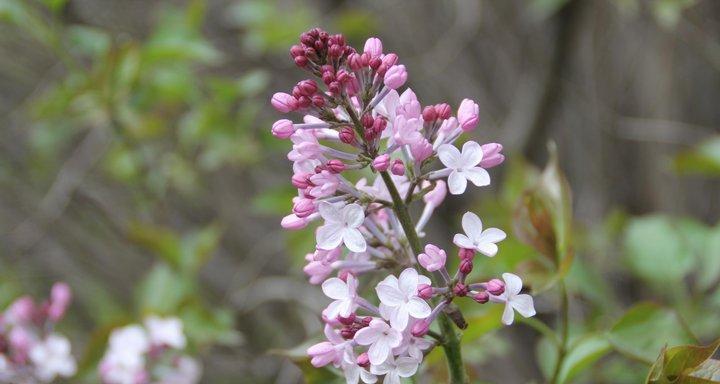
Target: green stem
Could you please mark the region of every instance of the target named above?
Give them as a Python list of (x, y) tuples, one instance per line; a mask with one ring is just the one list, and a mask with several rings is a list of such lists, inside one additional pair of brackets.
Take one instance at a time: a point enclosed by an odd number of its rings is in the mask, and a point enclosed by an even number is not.
[[(450, 384), (465, 384), (469, 383), (469, 379), (465, 371), (463, 362), (459, 335), (455, 330), (451, 320), (444, 312), (437, 318), (444, 343), (442, 344), (446, 357), (449, 374)], [(417, 255), (422, 252), (422, 248), (412, 220), (408, 211), (407, 206), (397, 190), (390, 176), (387, 172), (379, 172), (391, 196), (393, 203), (393, 210), (397, 216), (413, 251)]]
[(558, 345), (558, 354), (553, 374), (550, 383), (554, 384), (558, 384), (559, 376), (567, 352), (569, 333), (569, 301), (566, 287), (564, 281), (559, 282), (561, 312), (560, 337), (560, 342)]

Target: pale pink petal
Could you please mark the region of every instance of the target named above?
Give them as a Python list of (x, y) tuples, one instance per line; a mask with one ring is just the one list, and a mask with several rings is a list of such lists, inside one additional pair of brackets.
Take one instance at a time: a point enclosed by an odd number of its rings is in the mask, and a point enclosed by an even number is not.
[(462, 168), (469, 168), (474, 167), (482, 161), (483, 156), (483, 152), (481, 146), (477, 142), (469, 141), (464, 144), (462, 148), (462, 152), (460, 162)]
[(429, 305), (423, 300), (417, 297), (412, 297), (406, 305), (408, 309), (408, 313), (412, 316), (417, 319), (422, 319), (426, 318), (430, 315), (431, 309)]
[(534, 306), (533, 298), (527, 294), (521, 294), (511, 298), (510, 303), (514, 309), (524, 317), (530, 317), (535, 315), (536, 313)]
[(450, 144), (444, 144), (439, 146), (437, 150), (438, 156), (440, 160), (446, 167), (454, 169), (457, 168), (461, 157), (460, 151), (454, 146)]
[(324, 250), (331, 250), (337, 247), (342, 243), (343, 239), (343, 234), (344, 230), (341, 225), (332, 223), (328, 223), (318, 228), (316, 235), (317, 248)]
[(453, 243), (459, 247), (464, 248), (470, 249), (474, 249), (475, 247), (473, 241), (463, 234), (456, 234), (453, 239)]
[(401, 377), (406, 378), (413, 376), (417, 372), (418, 366), (418, 361), (411, 357), (401, 357), (396, 360), (396, 370), (397, 374)]
[(462, 174), (457, 171), (453, 170), (450, 174), (448, 178), (448, 188), (451, 194), (456, 195), (462, 194), (465, 192), (467, 185), (467, 180)]
[(337, 300), (330, 303), (323, 312), (323, 315), (327, 317), (329, 319), (335, 319), (338, 317), (341, 304), (343, 303), (343, 301)]
[(359, 205), (354, 203), (348, 205), (344, 207), (342, 211), (343, 221), (349, 226), (354, 228), (361, 225), (365, 218), (364, 209)]
[(377, 341), (381, 334), (377, 330), (370, 327), (366, 327), (361, 329), (356, 332), (354, 337), (354, 341), (361, 345), (371, 345)]
[(510, 325), (513, 323), (514, 317), (514, 313), (512, 305), (508, 302), (505, 306), (502, 317), (502, 323), (506, 325)]
[(462, 218), (462, 227), (465, 233), (468, 237), (474, 241), (478, 240), (482, 234), (483, 230), (483, 225), (481, 220), (475, 213), (471, 212), (466, 212)]
[(388, 306), (398, 306), (404, 303), (404, 297), (402, 293), (398, 288), (388, 284), (381, 282), (376, 286), (376, 290), (378, 297), (382, 303)]
[(408, 309), (406, 305), (400, 305), (397, 309), (392, 315), (390, 319), (391, 327), (402, 332), (407, 326), (409, 319)]
[(480, 187), (490, 185), (491, 182), (489, 173), (485, 169), (478, 167), (463, 170), (462, 174), (476, 186)]
[(334, 205), (330, 203), (326, 202), (321, 202), (318, 207), (318, 210), (322, 218), (327, 222), (331, 222), (338, 223), (342, 222), (342, 217), (341, 210)]
[(338, 278), (334, 277), (326, 280), (322, 285), (322, 290), (325, 295), (332, 299), (337, 300), (343, 300), (349, 297), (347, 284), (342, 280)]
[(412, 268), (407, 268), (403, 270), (398, 279), (400, 291), (404, 294), (404, 297), (408, 297), (417, 294), (418, 278), (418, 274), (416, 270)]
[(522, 287), (522, 280), (517, 275), (510, 273), (502, 273), (502, 277), (505, 282), (505, 291), (509, 297), (516, 295), (521, 291)]
[(352, 252), (364, 252), (367, 246), (365, 238), (359, 230), (354, 228), (345, 228), (342, 233), (342, 238), (344, 243), (348, 249)]
[(506, 237), (506, 233), (498, 228), (489, 228), (483, 231), (479, 239), (478, 238), (479, 242), (487, 242), (496, 243), (505, 239)]
[(376, 365), (381, 364), (387, 360), (391, 352), (391, 348), (383, 338), (379, 338), (373, 343), (372, 343), (368, 350), (368, 356), (371, 364)]
[(477, 251), (489, 257), (493, 257), (497, 254), (498, 250), (498, 246), (496, 244), (487, 242), (485, 243), (479, 243), (475, 248)]

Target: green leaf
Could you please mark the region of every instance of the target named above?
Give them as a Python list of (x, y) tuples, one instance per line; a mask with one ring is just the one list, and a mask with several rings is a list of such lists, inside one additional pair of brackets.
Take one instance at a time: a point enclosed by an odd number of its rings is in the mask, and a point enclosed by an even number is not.
[(234, 317), (231, 311), (224, 309), (208, 310), (199, 302), (193, 302), (183, 307), (179, 314), (180, 318), (183, 320), (184, 330), (190, 340), (196, 345), (202, 346), (206, 345), (219, 344), (229, 346), (235, 346), (242, 342), (242, 335), (234, 329)]
[(697, 174), (714, 177), (720, 176), (720, 136), (716, 136), (701, 143), (695, 148), (688, 151), (682, 152), (675, 157), (674, 162), (674, 167), (677, 172), (681, 174)]
[[(610, 352), (612, 347), (605, 336), (593, 333), (576, 338), (572, 341), (564, 358), (557, 379), (556, 383), (567, 383), (588, 368), (593, 366), (595, 362)], [(546, 337), (543, 337), (537, 347), (539, 364), (545, 376), (550, 377), (557, 361), (557, 346)]]
[[(664, 348), (654, 364), (651, 368), (647, 382), (651, 384), (678, 383), (684, 383), (697, 382), (698, 376), (694, 374), (699, 370), (700, 379), (703, 375), (713, 377), (712, 366), (700, 366), (706, 361), (711, 358), (720, 345), (720, 338), (717, 341), (707, 346), (686, 345), (669, 348)], [(710, 375), (706, 374), (709, 370)]]
[(672, 346), (697, 343), (696, 339), (676, 312), (670, 309), (662, 307), (652, 303), (640, 303), (628, 310), (623, 316), (610, 330), (607, 335), (608, 339), (615, 349), (624, 354), (638, 360), (652, 364), (661, 349), (666, 345)]
[(291, 349), (284, 350), (278, 349), (268, 351), (269, 354), (286, 358), (295, 364), (302, 372), (304, 380), (306, 384), (336, 384), (345, 383), (345, 379), (341, 377), (337, 371), (327, 366), (319, 368), (312, 366), (306, 351), (313, 343), (308, 342)]
[(160, 263), (155, 265), (152, 269), (140, 284), (136, 293), (139, 312), (142, 314), (175, 314), (180, 306), (192, 293), (194, 289), (194, 283), (180, 275), (164, 263)]
[(532, 271), (529, 283), (535, 293), (540, 292), (548, 289), (568, 272), (573, 260), (572, 236), (572, 199), (569, 185), (560, 168), (556, 146), (551, 142), (548, 146), (550, 157), (548, 163), (535, 184), (524, 192), (516, 206), (513, 217), (513, 226), (517, 237), (537, 250), (545, 258), (531, 261), (521, 269)]
[(180, 268), (181, 262), (182, 252), (180, 244), (181, 239), (176, 233), (166, 228), (152, 224), (135, 221), (130, 223), (127, 230), (127, 235), (130, 240), (142, 246), (151, 251), (161, 258), (170, 265), (176, 268)]
[(664, 215), (651, 215), (643, 217), (631, 219), (626, 229), (624, 240), (625, 257), (629, 266), (636, 275), (649, 282), (664, 286), (670, 283), (678, 283), (693, 267), (695, 263), (690, 247), (685, 243), (678, 220)]
[(704, 290), (713, 287), (720, 279), (720, 263), (718, 263), (718, 255), (720, 255), (720, 225), (717, 225), (709, 231), (704, 243), (704, 249), (698, 254), (699, 258), (698, 279), (697, 283), (699, 288)]
[(223, 231), (219, 225), (210, 225), (200, 230), (192, 232), (182, 238), (180, 248), (181, 249), (179, 263), (182, 271), (191, 275), (195, 275), (200, 269), (210, 258), (217, 248)]

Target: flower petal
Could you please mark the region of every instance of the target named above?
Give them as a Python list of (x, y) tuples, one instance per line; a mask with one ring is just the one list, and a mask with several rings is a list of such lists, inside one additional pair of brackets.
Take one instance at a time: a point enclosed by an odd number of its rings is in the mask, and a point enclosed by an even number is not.
[(523, 317), (530, 317), (535, 315), (536, 313), (532, 296), (525, 294), (521, 294), (511, 298), (510, 302), (513, 308), (519, 312)]
[(465, 235), (463, 234), (456, 234), (453, 239), (453, 243), (459, 247), (464, 248), (470, 249), (474, 249), (476, 247), (475, 246), (472, 240)]
[(463, 170), (462, 174), (466, 179), (471, 181), (474, 185), (479, 187), (484, 186), (490, 185), (491, 181), (489, 173), (485, 169), (478, 167)]
[(321, 216), (326, 222), (330, 222), (339, 223), (342, 221), (342, 217), (341, 210), (334, 205), (330, 203), (326, 202), (321, 202), (318, 207), (318, 210)]
[(474, 242), (478, 241), (482, 234), (483, 230), (483, 225), (481, 220), (475, 213), (471, 212), (466, 212), (462, 218), (462, 227), (466, 235)]
[(406, 305), (408, 310), (408, 313), (412, 316), (417, 319), (423, 319), (428, 317), (431, 313), (431, 309), (427, 302), (423, 300), (418, 297), (414, 297), (410, 299)]
[(417, 372), (418, 366), (418, 361), (411, 357), (401, 357), (396, 360), (396, 371), (399, 376), (405, 378), (413, 376)]
[(343, 300), (349, 298), (348, 286), (344, 281), (338, 278), (334, 277), (326, 280), (322, 285), (322, 290), (325, 295), (332, 299), (337, 300)]
[(352, 252), (364, 252), (367, 246), (365, 238), (359, 230), (355, 228), (345, 228), (342, 232), (342, 238), (344, 243), (348, 249)]
[(479, 242), (487, 242), (496, 243), (505, 239), (506, 237), (506, 233), (498, 228), (489, 228), (484, 230), (479, 238)]
[(374, 343), (372, 343), (368, 350), (368, 355), (370, 362), (374, 365), (378, 365), (383, 363), (387, 360), (391, 353), (391, 349), (386, 340), (382, 338), (378, 338)]
[(505, 291), (509, 297), (516, 295), (521, 291), (522, 287), (522, 281), (520, 277), (514, 274), (510, 273), (502, 273), (502, 277), (505, 282)]
[(322, 311), (323, 315), (329, 319), (334, 319), (338, 318), (340, 307), (343, 301), (337, 300), (332, 302)]
[(447, 182), (450, 193), (454, 195), (458, 195), (464, 193), (466, 189), (467, 185), (467, 179), (461, 174), (457, 171), (453, 170), (450, 174), (448, 178), (448, 182)]
[(469, 168), (474, 167), (482, 161), (483, 157), (483, 152), (481, 146), (476, 142), (472, 141), (468, 141), (463, 145), (462, 149), (462, 153), (460, 159), (460, 163), (462, 167), (466, 169)]
[(439, 146), (437, 150), (438, 156), (440, 160), (446, 167), (454, 169), (458, 168), (460, 164), (461, 154), (459, 150), (453, 145), (449, 144), (444, 144)]
[(408, 310), (406, 305), (397, 306), (397, 310), (393, 312), (390, 318), (391, 327), (399, 331), (403, 331), (407, 326), (409, 319), (409, 315)]
[(513, 323), (514, 317), (514, 313), (513, 308), (510, 302), (506, 302), (502, 317), (502, 323), (506, 325), (510, 325)]
[(484, 242), (486, 243), (479, 243), (475, 248), (477, 251), (489, 257), (493, 257), (497, 254), (498, 250), (498, 246), (496, 244), (488, 242)]
[(356, 332), (354, 337), (354, 341), (361, 345), (370, 345), (376, 342), (380, 336), (380, 334), (377, 330), (370, 327), (366, 327), (361, 329)]
[(365, 219), (365, 215), (364, 210), (360, 205), (354, 203), (345, 206), (342, 210), (342, 221), (350, 227), (355, 228), (359, 227)]
[(316, 236), (317, 248), (324, 250), (331, 250), (337, 247), (342, 243), (343, 239), (343, 228), (341, 225), (333, 223), (327, 223), (317, 229)]
[(404, 298), (412, 296), (417, 293), (418, 279), (418, 274), (416, 270), (412, 268), (407, 268), (403, 270), (398, 279), (399, 283), (399, 287), (404, 296)]
[(397, 288), (389, 284), (382, 282), (376, 286), (376, 290), (378, 297), (382, 303), (388, 306), (395, 307), (400, 305), (404, 303), (404, 297), (402, 292)]

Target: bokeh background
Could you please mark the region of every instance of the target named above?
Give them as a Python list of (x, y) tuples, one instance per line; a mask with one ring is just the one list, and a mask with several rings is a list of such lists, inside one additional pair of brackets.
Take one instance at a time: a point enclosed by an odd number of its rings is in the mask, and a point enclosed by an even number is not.
[[(495, 185), (446, 201), (430, 228), (429, 239), (447, 246), (459, 225), (460, 212), (471, 209), (511, 233), (513, 210), (525, 178), (548, 160), (547, 141), (557, 142), (560, 165), (573, 191), (575, 261), (567, 279), (570, 295), (571, 334), (605, 335), (629, 307), (648, 299), (661, 309), (661, 326), (677, 330), (677, 320), (689, 326), (699, 343), (720, 337), (720, 228), (720, 17), (720, 2), (709, 0), (540, 0), (494, 1), (306, 0), (0, 0), (0, 300), (5, 303), (22, 291), (43, 294), (54, 280), (68, 281), (77, 295), (66, 327), (85, 373), (92, 372), (109, 328), (150, 312), (180, 313), (205, 366), (204, 383), (300, 383), (303, 373), (281, 351), (319, 336), (318, 312), (326, 303), (319, 289), (308, 284), (301, 270), (304, 255), (312, 248), (312, 231), (282, 232), (278, 222), (291, 208), (290, 166), (285, 157), (289, 144), (273, 138), (268, 129), (278, 115), (266, 102), (274, 91), (290, 89), (303, 76), (286, 53), (301, 32), (316, 25), (343, 34), (360, 48), (368, 36), (382, 37), (386, 50), (396, 51), (410, 72), (409, 84), (425, 105), (446, 101), (456, 107), (465, 96), (479, 102), (482, 119), (473, 139), (504, 144), (509, 161), (491, 172)], [(465, 340), (467, 357), (477, 382), (540, 383), (549, 374), (545, 341), (528, 326), (469, 332)], [(603, 345), (582, 356), (590, 367), (572, 380), (590, 383), (636, 383), (642, 380), (664, 341), (641, 341), (644, 351)], [(479, 267), (489, 274), (517, 268), (535, 252), (511, 236), (495, 259)], [(551, 290), (536, 297), (540, 319), (553, 324), (559, 303)], [(432, 369), (417, 382), (435, 382)]]

